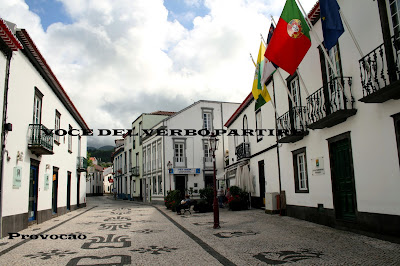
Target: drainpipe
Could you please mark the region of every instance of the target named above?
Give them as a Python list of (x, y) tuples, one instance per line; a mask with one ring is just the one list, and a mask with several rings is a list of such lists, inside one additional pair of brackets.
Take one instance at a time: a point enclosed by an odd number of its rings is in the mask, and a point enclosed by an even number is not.
[[(282, 204), (281, 191), (282, 193), (281, 184), (281, 176), (280, 163), (279, 144), (279, 140), (277, 132), (278, 128), (277, 127), (277, 114), (278, 113), (274, 112), (275, 116), (275, 132), (277, 147), (277, 157), (278, 171), (279, 189), (279, 204), (280, 208), (279, 213), (280, 211), (280, 216), (282, 216)], [(273, 95), (275, 106), (276, 109), (276, 101), (275, 92), (274, 79), (272, 79), (273, 91)]]
[(2, 206), (3, 200), (2, 202), (3, 182), (2, 183), (3, 175), (4, 160), (5, 145), (6, 133), (5, 126), (7, 115), (8, 92), (9, 86), (10, 65), (12, 56), (12, 51), (9, 51), (6, 55), (6, 69), (5, 76), (4, 95), (3, 104), (2, 123), (1, 125), (2, 127), (0, 145), (1, 149), (0, 160), (0, 238), (2, 235)]

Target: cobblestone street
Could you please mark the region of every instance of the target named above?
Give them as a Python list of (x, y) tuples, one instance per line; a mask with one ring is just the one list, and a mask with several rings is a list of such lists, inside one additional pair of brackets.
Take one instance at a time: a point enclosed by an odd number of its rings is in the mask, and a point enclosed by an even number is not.
[[(162, 206), (152, 206), (126, 201), (116, 201), (108, 196), (88, 198), (87, 207), (30, 227), (22, 231), (12, 239), (5, 237), (0, 242), (0, 259), (2, 265), (150, 265), (263, 265), (288, 263), (302, 265), (400, 265), (400, 245), (291, 218), (265, 214), (262, 210), (253, 210), (234, 212), (222, 209), (220, 213), (221, 229), (213, 229), (213, 213), (195, 213), (179, 216)], [(38, 239), (32, 239), (24, 235), (38, 235)], [(71, 234), (77, 235), (75, 240)]]

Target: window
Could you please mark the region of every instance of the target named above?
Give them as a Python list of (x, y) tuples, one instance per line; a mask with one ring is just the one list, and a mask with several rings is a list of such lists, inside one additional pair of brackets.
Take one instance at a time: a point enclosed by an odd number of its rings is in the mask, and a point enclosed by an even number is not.
[(146, 171), (146, 157), (147, 159), (146, 154), (146, 149), (143, 149), (143, 173), (147, 172)]
[(209, 146), (208, 140), (205, 140), (203, 144), (204, 150), (204, 157), (211, 157), (211, 154)]
[(149, 144), (147, 147), (147, 171), (150, 172), (151, 168), (150, 169), (151, 165), (151, 147)]
[(185, 148), (185, 144), (184, 140), (174, 140), (174, 162), (174, 167), (186, 167)]
[(157, 144), (157, 154), (158, 158), (157, 159), (158, 165), (158, 169), (161, 169), (162, 167), (161, 161), (162, 163), (161, 156), (161, 144), (160, 140)]
[[(262, 129), (262, 123), (261, 114), (261, 110), (259, 109), (256, 113), (256, 129)], [(258, 130), (257, 132), (257, 142), (261, 141), (263, 138), (263, 136), (262, 135), (258, 135)]]
[(327, 70), (328, 82), (333, 80), (336, 77), (342, 76), (341, 60), (340, 55), (339, 48), (339, 44), (337, 44), (329, 50), (328, 53), (330, 59), (333, 64), (334, 69), (333, 70), (328, 62), (326, 62)]
[(153, 176), (153, 194), (157, 194), (157, 183), (156, 176)]
[(143, 144), (142, 143), (142, 122), (140, 122), (139, 125), (139, 145)]
[(136, 182), (137, 181), (133, 180), (133, 192), (136, 193)]
[(34, 102), (33, 119), (33, 124), (41, 124), (41, 119), (42, 105), (42, 101), (43, 95), (36, 87), (35, 89)]
[[(55, 131), (59, 130), (60, 128), (60, 119), (61, 115), (56, 109), (55, 114)], [(59, 144), (60, 142), (60, 136), (57, 134), (55, 134), (54, 139), (55, 143)]]
[(392, 26), (393, 34), (397, 36), (399, 36), (400, 32), (399, 17), (400, 5), (400, 1), (396, 0), (389, 0), (390, 18), (390, 19)]
[(124, 173), (127, 173), (127, 152), (124, 152)]
[(160, 175), (158, 175), (158, 193), (161, 194), (162, 194), (163, 190), (162, 189), (162, 176)]
[(154, 142), (152, 145), (152, 169), (155, 170), (156, 168), (156, 145)]
[(128, 155), (129, 162), (129, 171), (131, 171), (132, 167), (132, 149), (129, 149), (129, 154), (128, 152), (129, 156)]
[[(72, 150), (72, 136), (70, 135), (68, 135), (68, 150), (71, 154)], [(72, 130), (72, 126), (70, 124), (69, 126), (69, 130)]]
[(308, 182), (307, 165), (306, 154), (306, 150), (307, 149), (303, 148), (292, 152), (293, 154), (294, 179), (295, 181), (295, 192), (298, 193), (308, 193), (309, 191)]
[(203, 113), (203, 127), (204, 129), (208, 129), (210, 131), (212, 130), (211, 121), (211, 113)]
[(175, 162), (183, 162), (183, 154), (184, 144), (182, 143), (176, 143), (174, 148), (175, 150)]
[(135, 149), (135, 138), (136, 130), (134, 126), (132, 133), (133, 131), (133, 137), (132, 135), (133, 141), (133, 149)]
[(292, 105), (293, 107), (297, 107), (301, 106), (300, 88), (299, 82), (299, 78), (297, 75), (290, 81), (289, 86), (290, 90), (293, 97), (293, 101)]
[[(248, 122), (247, 117), (248, 116), (244, 115), (243, 120), (243, 134), (244, 132), (244, 130), (248, 130)], [(248, 134), (244, 134), (243, 135), (243, 142), (248, 143), (249, 143), (249, 138)]]

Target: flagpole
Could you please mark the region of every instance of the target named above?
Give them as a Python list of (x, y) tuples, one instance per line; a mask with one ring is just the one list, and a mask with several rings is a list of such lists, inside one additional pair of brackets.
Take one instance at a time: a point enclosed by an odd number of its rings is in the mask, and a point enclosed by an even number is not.
[[(326, 59), (331, 68), (332, 69), (332, 73), (336, 79), (338, 77), (336, 72), (334, 71), (333, 70), (335, 69), (334, 65), (325, 48), (322, 44), (322, 42), (318, 35), (314, 32), (313, 27), (311, 23), (308, 18), (307, 14), (304, 9), (300, 2), (300, 0), (295, 0), (298, 4), (302, 11), (304, 15), (305, 20), (307, 24), (310, 29), (310, 31), (316, 39), (319, 44), (320, 45)], [(341, 82), (339, 80), (338, 83), (340, 87), (343, 91), (344, 94), (345, 92), (345, 90)]]
[[(270, 96), (270, 100), (276, 115), (279, 117), (278, 113), (276, 109), (276, 107), (274, 103), (274, 102)], [(264, 45), (266, 45), (266, 43), (262, 35), (263, 34), (260, 34), (261, 36), (262, 41), (264, 42)], [(253, 58), (250, 52), (250, 56), (254, 64), (254, 62)], [(267, 88), (267, 87), (264, 83), (263, 86), (265, 86), (266, 90)], [(255, 67), (257, 67), (256, 64)], [(269, 95), (269, 92), (268, 93)]]
[[(308, 90), (302, 78), (302, 75), (301, 77), (299, 70), (298, 72), (298, 68), (297, 67), (296, 72), (299, 77), (301, 82), (303, 83), (305, 92), (306, 92), (307, 98), (310, 95)], [(275, 29), (277, 25), (272, 15), (271, 14), (272, 23), (273, 23), (275, 27)]]
[(251, 53), (250, 52), (250, 57), (255, 67), (257, 67), (257, 65), (254, 60)]
[(364, 55), (361, 49), (357, 40), (356, 39), (354, 34), (347, 21), (347, 20), (341, 10), (340, 8), (339, 11), (339, 12), (342, 18), (344, 23), (345, 23), (346, 27), (348, 30), (356, 47), (357, 48), (359, 53), (362, 59), (364, 56)]

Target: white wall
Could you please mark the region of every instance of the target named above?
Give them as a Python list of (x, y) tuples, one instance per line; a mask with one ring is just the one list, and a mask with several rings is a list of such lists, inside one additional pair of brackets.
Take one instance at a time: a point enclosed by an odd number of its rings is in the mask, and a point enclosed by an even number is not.
[[(28, 148), (28, 125), (32, 123), (35, 86), (43, 93), (42, 106), (42, 124), (50, 129), (54, 129), (55, 123), (55, 110), (57, 109), (61, 114), (61, 129), (68, 129), (69, 124), (74, 128), (81, 128), (52, 90), (32, 65), (28, 59), (20, 52), (15, 52), (12, 60), (9, 86), (8, 121), (13, 124), (13, 130), (7, 134), (6, 149), (9, 159), (5, 161), (4, 165), (3, 186), (3, 216), (25, 213), (28, 211), (29, 178), (30, 174), (30, 158), (40, 161), (38, 181), (38, 211), (52, 208), (52, 184), (53, 166), (59, 167), (58, 194), (58, 207), (66, 206), (67, 197), (66, 193), (67, 179), (67, 171), (71, 171), (71, 205), (77, 204), (77, 171), (78, 143), (78, 137), (72, 137), (72, 153), (68, 153), (68, 137), (60, 137), (60, 145), (53, 144), (54, 155), (47, 155), (37, 156), (32, 154)], [(13, 189), (13, 168), (18, 165), (22, 167), (22, 183), (20, 189)], [(85, 202), (85, 174), (82, 172), (80, 180), (80, 203)], [(86, 156), (86, 150), (87, 144), (86, 137), (81, 137), (81, 156)], [(48, 190), (44, 190), (44, 174), (50, 174), (49, 186)], [(17, 151), (24, 153), (23, 161), (16, 161)], [(49, 169), (45, 169), (48, 164)]]

